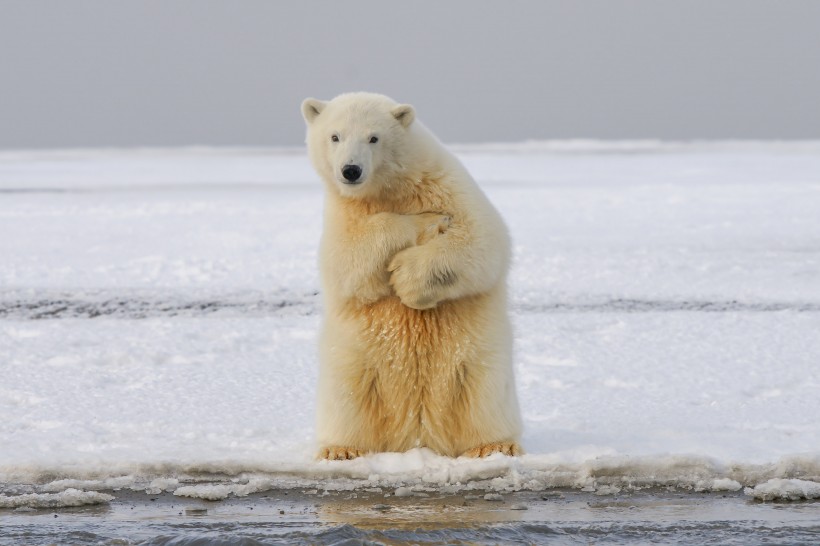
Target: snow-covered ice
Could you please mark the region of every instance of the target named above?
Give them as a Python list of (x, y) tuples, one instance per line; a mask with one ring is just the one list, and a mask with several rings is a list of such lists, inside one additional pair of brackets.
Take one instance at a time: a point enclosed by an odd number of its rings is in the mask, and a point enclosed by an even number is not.
[(315, 261), (321, 224), (322, 188), (301, 149), (21, 151), (0, 153), (0, 485), (0, 507), (104, 500), (97, 491), (126, 488), (214, 499), (284, 487), (321, 491), (381, 487), (387, 492), (540, 490), (568, 486), (606, 494), (626, 488), (668, 486), (708, 491), (736, 491), (745, 486), (756, 499), (787, 498), (797, 485), (820, 481), (820, 158), (820, 143), (631, 143), (561, 142), (456, 147), (457, 151), (505, 217), (514, 239), (514, 266), (510, 277), (511, 310), (516, 332), (516, 374), (525, 426), (524, 457), (451, 460), (420, 448), (404, 454), (385, 453), (345, 462), (314, 461), (313, 426), (317, 330), (322, 310)]

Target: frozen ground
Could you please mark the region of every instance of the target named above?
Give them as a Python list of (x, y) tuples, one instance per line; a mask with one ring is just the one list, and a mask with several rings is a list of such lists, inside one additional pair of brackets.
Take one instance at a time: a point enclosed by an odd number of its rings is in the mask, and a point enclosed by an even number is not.
[(461, 147), (460, 155), (507, 220), (515, 243), (515, 263), (511, 276), (511, 312), (516, 330), (516, 372), (525, 426), (525, 457), (478, 460), (440, 458), (425, 450), (376, 455), (349, 462), (316, 462), (313, 429), (317, 329), (321, 311), (315, 262), (323, 192), (302, 150), (170, 150), (0, 153), (0, 509), (107, 502), (106, 491), (126, 489), (218, 500), (285, 488), (319, 491), (383, 489), (409, 495), (572, 488), (604, 495), (658, 485), (701, 491), (742, 491), (761, 500), (820, 498), (820, 143), (579, 143)]

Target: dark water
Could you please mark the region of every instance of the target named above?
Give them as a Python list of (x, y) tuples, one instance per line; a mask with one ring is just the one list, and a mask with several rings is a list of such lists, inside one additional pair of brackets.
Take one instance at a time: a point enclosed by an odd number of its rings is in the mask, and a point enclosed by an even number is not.
[(30, 512), (0, 511), (0, 544), (209, 545), (331, 544), (336, 545), (382, 544), (620, 544), (820, 544), (820, 502), (772, 504), (755, 503), (736, 493), (729, 496), (651, 492), (604, 498), (569, 491), (558, 495), (512, 494), (497, 502), (468, 497), (385, 498), (381, 495), (314, 497), (293, 492), (271, 494), (210, 503), (166, 495), (155, 497), (132, 493), (118, 498), (108, 506)]

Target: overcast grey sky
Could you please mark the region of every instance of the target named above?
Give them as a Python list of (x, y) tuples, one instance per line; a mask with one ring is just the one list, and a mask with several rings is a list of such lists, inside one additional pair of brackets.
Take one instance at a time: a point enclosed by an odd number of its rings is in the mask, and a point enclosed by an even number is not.
[(45, 147), (214, 145), (301, 145), (305, 134), (298, 106), (305, 96), (328, 98), (345, 91), (366, 90), (382, 92), (415, 105), (420, 118), (447, 142), (514, 141), (551, 138), (778, 139), (820, 138), (820, 0), (600, 0), (504, 0), (325, 1), (199, 0), (88, 1), (0, 0), (0, 148)]

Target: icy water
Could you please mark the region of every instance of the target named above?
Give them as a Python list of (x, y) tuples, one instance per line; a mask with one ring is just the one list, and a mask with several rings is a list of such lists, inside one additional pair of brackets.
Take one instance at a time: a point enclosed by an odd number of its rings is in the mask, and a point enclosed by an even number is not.
[(118, 496), (110, 505), (58, 510), (0, 511), (0, 544), (219, 545), (292, 544), (639, 544), (812, 544), (820, 541), (820, 502), (777, 503), (758, 503), (738, 492), (726, 495), (662, 491), (646, 491), (615, 496), (601, 496), (575, 491), (510, 494), (485, 500), (483, 492), (475, 495), (407, 497), (386, 496), (380, 492), (341, 493), (324, 496), (291, 491), (275, 491), (265, 494), (214, 502), (183, 499), (167, 494), (156, 496), (131, 493), (113, 493)]

